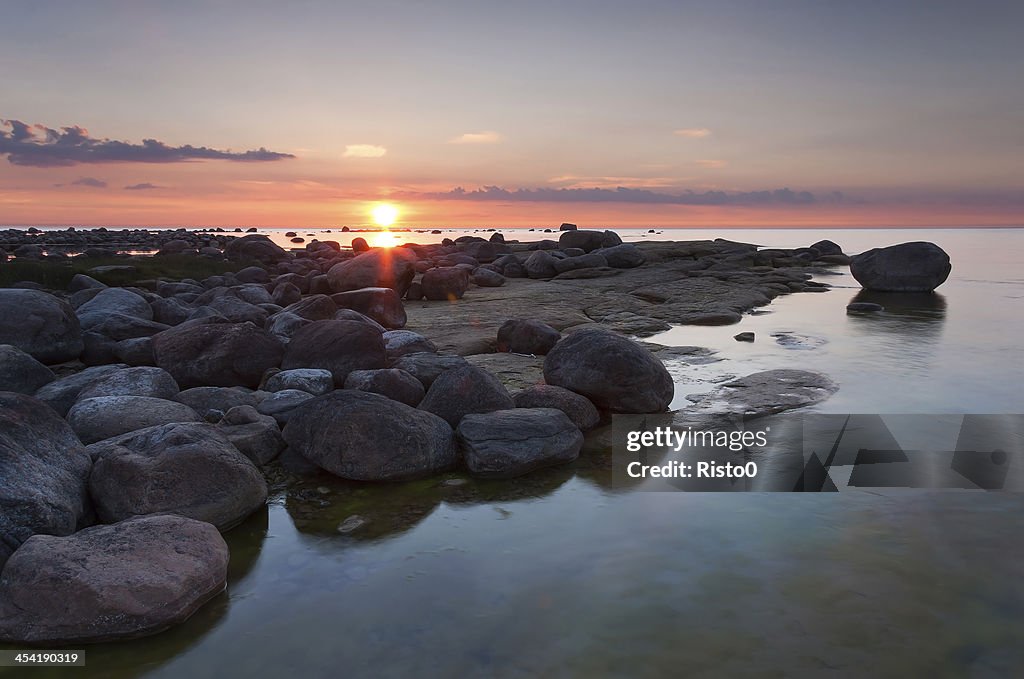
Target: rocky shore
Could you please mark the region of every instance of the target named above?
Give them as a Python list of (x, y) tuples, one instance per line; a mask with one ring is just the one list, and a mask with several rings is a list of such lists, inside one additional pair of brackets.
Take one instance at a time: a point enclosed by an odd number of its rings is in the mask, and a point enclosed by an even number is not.
[[(299, 478), (327, 474), (358, 483), (402, 482), (451, 472), (501, 480), (576, 461), (601, 435), (613, 413), (663, 413), (674, 403), (674, 384), (664, 362), (672, 350), (655, 352), (636, 340), (680, 324), (730, 324), (782, 294), (828, 292), (829, 285), (812, 280), (852, 261), (829, 240), (791, 251), (721, 240), (625, 244), (614, 232), (564, 229), (557, 240), (522, 242), (466, 237), (433, 245), (371, 248), (358, 237), (350, 248), (315, 240), (288, 252), (261, 235), (224, 236), (207, 232), (60, 231), (83, 255), (72, 259), (34, 241), (40, 234), (1, 231), (0, 269), (29, 261), (70, 281), (59, 291), (34, 280), (18, 280), (0, 291), (0, 585), (0, 641), (37, 644), (86, 643), (152, 634), (180, 622), (225, 588), (228, 550), (221, 536), (266, 504), (269, 478)], [(716, 411), (753, 417), (820, 401), (838, 388), (825, 376), (796, 370), (752, 374), (724, 385), (678, 412), (684, 419)], [(940, 284), (948, 273), (948, 260), (919, 243), (908, 252), (872, 254), (857, 279), (869, 288), (874, 277), (893, 290)], [(163, 257), (209, 264), (212, 275), (172, 279), (145, 277), (148, 264)], [(898, 279), (908, 257), (919, 263), (910, 283)], [(156, 251), (153, 258), (123, 256), (132, 247)], [(88, 266), (95, 257), (118, 262)]]

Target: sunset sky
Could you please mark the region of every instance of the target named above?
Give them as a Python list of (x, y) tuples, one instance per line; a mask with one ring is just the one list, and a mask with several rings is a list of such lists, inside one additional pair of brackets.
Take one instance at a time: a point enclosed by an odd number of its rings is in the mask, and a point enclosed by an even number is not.
[(585, 226), (999, 225), (1024, 223), (1024, 2), (605, 1), (260, 2), (36, 2), (4, 1), (0, 34), (0, 225), (332, 226), (366, 224), (377, 201), (395, 203), (403, 226), (555, 226), (565, 220)]

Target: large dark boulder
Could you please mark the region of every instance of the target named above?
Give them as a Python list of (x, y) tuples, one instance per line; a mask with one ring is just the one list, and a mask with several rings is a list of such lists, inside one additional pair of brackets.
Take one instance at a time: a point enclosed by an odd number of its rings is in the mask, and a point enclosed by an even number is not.
[(255, 260), (265, 263), (275, 263), (287, 257), (285, 250), (271, 241), (268, 236), (254, 234), (231, 240), (224, 249), (224, 255), (230, 260), (234, 261)]
[(77, 308), (76, 312), (83, 330), (88, 330), (102, 323), (108, 315), (116, 313), (148, 321), (153, 319), (153, 312), (152, 308), (145, 298), (133, 291), (121, 288), (103, 288), (89, 300)]
[(359, 370), (351, 372), (348, 376), (343, 387), (347, 389), (354, 389), (379, 394), (413, 407), (417, 406), (422, 400), (425, 394), (425, 389), (421, 382), (410, 374), (396, 368), (373, 370)]
[(112, 438), (90, 446), (88, 450), (95, 461), (89, 479), (89, 491), (99, 519), (105, 523), (114, 523), (134, 516), (158, 513), (170, 513), (212, 523), (222, 531), (233, 527), (264, 504), (267, 496), (266, 481), (252, 462), (238, 451), (219, 428), (206, 423), (175, 423), (151, 427)]
[(612, 231), (574, 230), (562, 232), (557, 243), (561, 249), (572, 248), (579, 248), (588, 253), (603, 247), (612, 247), (621, 243), (621, 239)]
[(452, 468), (458, 459), (453, 430), (445, 421), (434, 415), (380, 395), (358, 390), (340, 390), (314, 399), (306, 403), (293, 414), (283, 433), (289, 448), (325, 470), (343, 478), (362, 481), (395, 481), (425, 476)]
[(367, 324), (356, 321), (324, 320), (311, 323), (298, 330), (293, 336), (284, 355), (281, 366), (285, 370), (300, 368), (318, 368), (331, 371), (336, 387), (342, 387), (348, 374), (354, 370), (386, 368), (387, 358), (384, 343), (380, 332)]
[(570, 389), (586, 397), (600, 409), (617, 413), (655, 413), (665, 410), (675, 393), (672, 379), (662, 362), (637, 343), (607, 330), (595, 328), (584, 328), (565, 337), (548, 353), (544, 363), (545, 383)]
[(539, 384), (527, 388), (514, 394), (513, 401), (517, 408), (555, 408), (565, 413), (577, 428), (583, 431), (591, 429), (600, 423), (600, 414), (596, 407), (585, 397), (580, 394), (561, 387), (544, 384)]
[(501, 325), (497, 334), (497, 351), (526, 354), (543, 355), (547, 354), (561, 338), (561, 334), (554, 328), (540, 321), (531, 319), (524, 320), (510, 319)]
[(0, 391), (8, 391), (31, 395), (35, 393), (38, 389), (54, 380), (55, 376), (51, 370), (31, 356), (15, 346), (0, 343)]
[(0, 344), (11, 344), (47, 365), (77, 359), (84, 349), (82, 332), (78, 317), (68, 303), (48, 293), (36, 290), (18, 289), (0, 289)]
[(157, 365), (169, 372), (183, 389), (199, 386), (258, 386), (265, 370), (280, 364), (284, 350), (279, 340), (269, 333), (249, 323), (217, 323), (190, 327), (177, 326), (153, 336), (154, 359)]
[(28, 540), (9, 561), (0, 578), (0, 642), (56, 646), (134, 638), (160, 632), (187, 619), (207, 601), (224, 590), (229, 556), (227, 544), (211, 524), (175, 516), (164, 515), (138, 518), (112, 525), (92, 527), (65, 538), (39, 535)]
[(416, 254), (407, 248), (383, 248), (363, 253), (353, 258), (334, 265), (327, 273), (329, 283), (333, 291), (340, 292), (371, 287), (386, 287), (394, 289), (400, 296), (404, 295), (415, 274)]
[(577, 458), (584, 440), (583, 434), (562, 411), (551, 408), (518, 408), (482, 414), (468, 414), (461, 420), (457, 432), (459, 447), (468, 469), (474, 475), (486, 477), (509, 478), (522, 475), (540, 468), (571, 462)]
[(946, 280), (951, 270), (949, 255), (937, 245), (927, 242), (910, 242), (883, 248), (876, 248), (851, 257), (851, 274), (865, 289), (884, 292), (931, 292)]
[(420, 282), (424, 297), (429, 300), (440, 301), (446, 300), (451, 301), (462, 298), (469, 286), (470, 275), (467, 269), (459, 267), (439, 267), (431, 269), (424, 273)]
[[(541, 279), (552, 278), (558, 273), (555, 267), (556, 259), (548, 252), (544, 250), (538, 250), (527, 258), (523, 264), (523, 267), (527, 276), (532, 279)], [(511, 264), (505, 266), (505, 275), (509, 275), (508, 270)], [(568, 233), (578, 233), (576, 232), (565, 232)]]
[(469, 364), (462, 356), (452, 355), (441, 355), (431, 352), (415, 352), (417, 353), (406, 354), (394, 361), (392, 367), (400, 369), (414, 376), (423, 384), (425, 388), (429, 388), (436, 378), (448, 370), (468, 366)]
[(0, 572), (11, 553), (33, 534), (67, 535), (74, 532), (87, 515), (89, 507), (86, 484), (91, 464), (89, 456), (69, 425), (45, 404), (29, 396), (0, 391), (0, 511)]
[(436, 353), (437, 347), (432, 341), (420, 334), (406, 330), (391, 330), (382, 334), (385, 344), (388, 360), (393, 361), (407, 354), (422, 352)]
[(337, 293), (330, 297), (339, 308), (351, 309), (371, 318), (390, 330), (404, 327), (407, 319), (404, 307), (398, 294), (394, 289), (386, 287), (372, 287)]
[(77, 400), (103, 396), (143, 396), (161, 399), (173, 399), (180, 391), (172, 376), (165, 370), (155, 367), (129, 367), (99, 378), (80, 392)]
[(279, 427), (274, 417), (261, 414), (252, 406), (236, 406), (228, 411), (217, 425), (218, 428), (239, 451), (258, 466), (264, 465), (276, 458), (286, 446)]
[(596, 252), (604, 257), (608, 266), (615, 268), (633, 268), (641, 265), (645, 262), (646, 258), (642, 251), (634, 245), (630, 243), (624, 243), (611, 247), (602, 248)]
[(495, 376), (483, 369), (471, 365), (442, 372), (431, 384), (419, 408), (436, 414), (454, 428), (465, 415), (472, 413), (485, 413), (497, 410), (514, 408), (515, 406), (507, 390)]
[(55, 410), (63, 418), (77, 400), (81, 392), (95, 382), (129, 366), (121, 364), (88, 367), (82, 371), (58, 379), (43, 386), (36, 392), (35, 397)]

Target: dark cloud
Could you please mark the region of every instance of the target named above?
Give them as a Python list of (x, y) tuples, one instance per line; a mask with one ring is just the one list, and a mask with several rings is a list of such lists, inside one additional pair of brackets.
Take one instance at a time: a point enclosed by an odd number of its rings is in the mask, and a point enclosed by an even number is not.
[(109, 185), (105, 181), (90, 177), (83, 177), (75, 181), (71, 182), (71, 185), (75, 185), (99, 188), (105, 188)]
[(832, 203), (845, 201), (843, 194), (839, 192), (817, 195), (807, 191), (794, 191), (787, 188), (771, 190), (736, 192), (715, 191), (670, 193), (646, 189), (619, 187), (614, 189), (602, 188), (525, 188), (510, 190), (495, 186), (486, 186), (469, 191), (458, 186), (450, 191), (418, 194), (418, 197), (444, 200), (547, 202), (595, 202), (694, 205), (763, 205), (768, 204), (803, 205), (825, 202)]
[(224, 160), (240, 162), (262, 162), (293, 158), (292, 154), (273, 152), (263, 148), (241, 152), (233, 152), (189, 145), (171, 146), (154, 139), (143, 140), (141, 144), (91, 137), (86, 129), (76, 126), (63, 127), (57, 130), (36, 124), (30, 125), (18, 120), (0, 120), (0, 155), (7, 155), (10, 164), (38, 167), (54, 167), (84, 164), (123, 162), (156, 163), (170, 163), (197, 160)]
[(158, 189), (163, 187), (147, 182), (124, 186), (124, 190), (145, 190)]

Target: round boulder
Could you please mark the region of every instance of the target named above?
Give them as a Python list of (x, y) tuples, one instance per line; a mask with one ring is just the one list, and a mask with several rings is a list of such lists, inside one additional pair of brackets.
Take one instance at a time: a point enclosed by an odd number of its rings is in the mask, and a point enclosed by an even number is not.
[(14, 392), (31, 395), (43, 386), (53, 381), (56, 377), (51, 370), (34, 358), (17, 347), (10, 345), (0, 344), (0, 391)]
[(576, 427), (582, 431), (586, 431), (596, 426), (600, 421), (600, 415), (597, 409), (586, 397), (562, 387), (540, 384), (520, 391), (513, 395), (513, 401), (517, 408), (554, 408), (566, 414)]
[(423, 400), (425, 389), (421, 382), (409, 373), (396, 368), (374, 370), (359, 370), (351, 372), (348, 376), (343, 387), (347, 389), (354, 389), (383, 395), (389, 398), (413, 407), (417, 406)]
[(285, 370), (300, 368), (319, 368), (331, 371), (335, 386), (341, 387), (349, 373), (354, 370), (385, 368), (387, 360), (384, 342), (380, 333), (373, 327), (357, 321), (324, 320), (311, 323), (299, 329), (293, 336), (284, 355), (281, 367)]
[(11, 344), (44, 363), (51, 364), (77, 359), (84, 349), (81, 326), (74, 311), (68, 303), (46, 292), (24, 289), (0, 289), (0, 344)]
[(441, 267), (428, 270), (422, 277), (421, 286), (424, 297), (429, 300), (440, 301), (446, 300), (451, 301), (462, 298), (469, 286), (469, 273), (465, 268), (455, 267)]
[(599, 409), (617, 413), (654, 413), (664, 411), (672, 400), (675, 388), (672, 379), (662, 362), (637, 343), (607, 330), (596, 328), (584, 328), (565, 337), (548, 354), (544, 362), (544, 377), (547, 384), (563, 387), (587, 397)]
[(294, 369), (279, 372), (271, 376), (266, 382), (265, 391), (276, 392), (284, 390), (300, 390), (315, 395), (321, 395), (330, 391), (334, 388), (333, 377), (329, 371), (321, 369)]
[(515, 406), (507, 390), (495, 376), (483, 369), (471, 365), (442, 372), (431, 384), (418, 408), (436, 414), (455, 428), (464, 416), (471, 413), (484, 413), (505, 409), (511, 409)]
[(164, 515), (138, 518), (112, 525), (91, 527), (67, 537), (37, 535), (27, 541), (9, 561), (0, 580), (0, 642), (57, 645), (130, 639), (160, 632), (183, 621), (225, 588), (229, 555), (227, 545), (214, 527), (207, 523), (180, 517)]
[(362, 253), (353, 258), (334, 265), (327, 273), (329, 283), (332, 290), (338, 292), (374, 287), (386, 287), (394, 289), (399, 296), (404, 295), (415, 274), (416, 254), (409, 249), (396, 247), (377, 249)]
[(342, 478), (363, 481), (397, 481), (425, 476), (452, 468), (458, 460), (453, 430), (445, 421), (434, 415), (377, 394), (356, 390), (340, 390), (311, 400), (295, 412), (283, 432), (288, 446), (316, 465)]
[(525, 354), (544, 355), (548, 353), (561, 338), (561, 334), (554, 328), (540, 321), (530, 319), (526, 320), (511, 319), (502, 324), (497, 333), (497, 351)]
[(415, 332), (404, 330), (392, 330), (382, 334), (387, 355), (389, 361), (393, 361), (407, 354), (421, 352), (436, 353), (437, 348), (431, 340)]
[(183, 389), (200, 386), (245, 386), (254, 388), (259, 385), (263, 374), (268, 368), (277, 367), (282, 359), (283, 349), (279, 340), (269, 333), (249, 323), (218, 323), (187, 327), (178, 326), (155, 335), (153, 339), (154, 358), (157, 365), (169, 372)]
[(540, 468), (571, 462), (577, 458), (584, 440), (583, 434), (561, 410), (550, 408), (518, 408), (482, 414), (469, 414), (460, 421), (457, 433), (459, 446), (467, 467), (472, 474), (484, 477), (509, 478), (522, 475)]
[(170, 423), (185, 422), (196, 422), (201, 419), (194, 410), (185, 404), (165, 399), (140, 396), (101, 396), (97, 397), (80, 399), (69, 411), (67, 418), (72, 428), (83, 442), (88, 444), (149, 427)]
[(340, 308), (351, 309), (371, 318), (386, 328), (395, 329), (404, 327), (407, 319), (405, 309), (397, 292), (389, 287), (372, 287), (337, 293), (331, 296), (332, 301)]
[(952, 270), (948, 254), (938, 246), (929, 242), (910, 242), (883, 248), (876, 248), (851, 257), (851, 275), (867, 290), (886, 292), (931, 292), (945, 281)]
[(80, 392), (77, 400), (106, 396), (145, 396), (160, 399), (173, 399), (179, 392), (178, 385), (167, 371), (154, 367), (132, 367), (116, 371), (95, 381)]
[(250, 460), (240, 453), (217, 426), (203, 423), (173, 423), (136, 431), (89, 446), (88, 451), (95, 461), (89, 480), (89, 490), (99, 518), (105, 523), (113, 523), (138, 515), (169, 513), (212, 523), (222, 531), (232, 528), (265, 503), (268, 489), (263, 476)]

